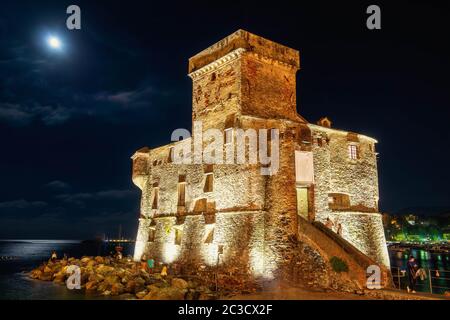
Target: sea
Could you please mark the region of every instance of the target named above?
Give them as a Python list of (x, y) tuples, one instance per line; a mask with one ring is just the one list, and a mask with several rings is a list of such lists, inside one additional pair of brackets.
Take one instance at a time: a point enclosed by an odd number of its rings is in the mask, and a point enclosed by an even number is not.
[[(96, 299), (109, 299), (101, 296), (87, 296), (78, 290), (69, 290), (64, 286), (29, 278), (27, 273), (48, 259), (54, 249), (60, 258), (65, 254), (70, 257), (92, 256), (109, 254), (115, 245), (103, 242), (72, 240), (0, 240), (0, 300), (73, 300)], [(398, 285), (396, 280), (400, 279), (400, 289), (406, 290), (407, 279), (406, 275), (402, 276), (401, 270), (405, 270), (407, 259), (410, 254), (415, 256), (420, 266), (431, 270), (433, 293), (443, 293), (450, 290), (450, 255), (431, 253), (417, 248), (405, 251), (390, 251), (391, 266), (393, 267), (394, 282)], [(418, 291), (430, 292), (429, 279), (418, 281)], [(132, 255), (134, 247), (133, 243), (123, 243), (124, 255)], [(439, 277), (435, 276), (438, 269)]]
[[(87, 296), (82, 292), (75, 290), (68, 290), (65, 286), (43, 281), (36, 280), (29, 278), (27, 273), (49, 259), (52, 251), (57, 251), (58, 257), (62, 257), (65, 253), (68, 257), (75, 257), (103, 255), (109, 254), (113, 250), (115, 245), (105, 242), (73, 240), (0, 240), (0, 300), (73, 300), (96, 299), (107, 299), (103, 297), (93, 295)], [(123, 251), (125, 256), (133, 253), (133, 243), (122, 243)]]

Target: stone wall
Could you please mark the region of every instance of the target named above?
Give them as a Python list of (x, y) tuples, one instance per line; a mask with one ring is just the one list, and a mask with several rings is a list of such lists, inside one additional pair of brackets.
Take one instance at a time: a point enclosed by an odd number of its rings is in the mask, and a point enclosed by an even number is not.
[[(349, 134), (349, 132), (322, 127), (310, 124), (313, 136), (313, 144), (315, 184), (315, 192), (314, 196), (316, 212), (316, 219), (324, 224), (328, 217), (335, 223), (335, 229), (340, 222), (343, 228), (343, 237), (377, 262), (390, 266), (381, 216), (378, 212), (378, 185), (377, 162), (375, 148), (376, 140), (363, 135)], [(347, 194), (350, 200), (350, 207), (337, 209), (330, 206), (329, 194)], [(358, 145), (358, 157), (354, 160), (350, 159), (348, 152), (348, 144)]]
[[(295, 151), (313, 151), (315, 181), (308, 191), (312, 200), (308, 219), (322, 221), (329, 217), (343, 224), (343, 236), (363, 252), (381, 263), (388, 264), (381, 218), (377, 212), (378, 186), (374, 139), (360, 135), (309, 124), (296, 113), (295, 75), (300, 66), (298, 52), (244, 31), (240, 30), (190, 59), (189, 70), (193, 83), (193, 102), (192, 121), (202, 121), (203, 129), (278, 129), (280, 134), (279, 167), (276, 174), (269, 176), (261, 175), (261, 164), (215, 164), (211, 166), (204, 164), (173, 164), (170, 152), (175, 143), (153, 149), (143, 148), (133, 155), (133, 181), (142, 191), (141, 210), (135, 252), (135, 260), (146, 254), (160, 262), (181, 265), (185, 273), (195, 272), (199, 268), (219, 268), (221, 272), (231, 273), (265, 279), (291, 279), (296, 275), (314, 270), (319, 272), (302, 280), (324, 286), (334, 280), (328, 265), (329, 255), (299, 231), (298, 224), (296, 189)], [(349, 198), (348, 208), (330, 209), (328, 197), (330, 193), (346, 194)], [(348, 160), (348, 143), (358, 145), (358, 159)], [(180, 181), (185, 185), (185, 202), (182, 207), (178, 202), (178, 189)], [(207, 172), (213, 173), (213, 190), (205, 191)], [(194, 136), (185, 141), (192, 148), (198, 133), (194, 131)], [(153, 206), (156, 193), (158, 197), (157, 207)]]

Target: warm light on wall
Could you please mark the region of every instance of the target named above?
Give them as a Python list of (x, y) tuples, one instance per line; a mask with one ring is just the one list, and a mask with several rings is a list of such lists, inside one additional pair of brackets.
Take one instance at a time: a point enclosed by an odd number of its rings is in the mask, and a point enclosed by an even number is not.
[(140, 261), (141, 258), (145, 251), (146, 243), (147, 242), (141, 241), (136, 241), (135, 246), (134, 257), (134, 261)]
[(163, 260), (163, 262), (169, 264), (175, 261), (177, 258), (179, 254), (179, 245), (177, 245), (165, 242), (163, 246), (162, 256)]
[(261, 247), (254, 246), (251, 248), (250, 255), (250, 264), (253, 276), (258, 277), (264, 277), (265, 279), (264, 272), (264, 255), (263, 251)]
[(218, 245), (216, 244), (202, 244), (201, 247), (201, 253), (204, 263), (208, 266), (215, 266), (219, 263), (222, 262), (223, 257), (222, 255), (221, 259), (222, 258), (220, 261), (218, 258)]

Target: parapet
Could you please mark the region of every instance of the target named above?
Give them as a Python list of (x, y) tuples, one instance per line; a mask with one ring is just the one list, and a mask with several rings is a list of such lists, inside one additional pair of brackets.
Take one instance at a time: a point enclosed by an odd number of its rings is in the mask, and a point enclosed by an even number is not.
[(289, 65), (297, 69), (300, 69), (300, 60), (298, 51), (274, 42), (253, 34), (241, 29), (239, 30), (197, 54), (189, 59), (189, 74), (219, 59), (237, 49), (242, 48), (248, 52), (252, 52), (257, 54)]

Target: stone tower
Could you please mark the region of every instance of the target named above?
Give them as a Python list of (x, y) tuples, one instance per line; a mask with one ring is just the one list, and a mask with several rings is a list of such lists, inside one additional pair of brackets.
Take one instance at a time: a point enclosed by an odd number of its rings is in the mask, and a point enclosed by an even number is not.
[[(135, 252), (135, 260), (146, 254), (164, 263), (182, 264), (187, 272), (195, 272), (200, 268), (217, 268), (225, 274), (247, 275), (251, 279), (285, 279), (325, 286), (336, 279), (328, 261), (335, 256), (345, 261), (351, 271), (349, 278), (362, 284), (365, 280), (365, 267), (378, 263), (383, 270), (386, 284), (389, 263), (380, 215), (377, 208), (378, 188), (375, 149), (376, 140), (363, 135), (331, 128), (331, 121), (322, 121), (317, 125), (309, 123), (297, 113), (296, 96), (296, 73), (300, 68), (299, 52), (243, 30), (239, 30), (189, 59), (189, 75), (193, 82), (192, 115), (193, 124), (201, 123), (201, 131), (193, 130), (193, 137), (182, 142), (192, 145), (196, 138), (208, 129), (216, 129), (230, 133), (227, 147), (236, 148), (234, 138), (238, 130), (276, 129), (279, 134), (279, 149), (270, 148), (270, 154), (279, 153), (279, 164), (275, 173), (267, 175), (260, 174), (266, 166), (260, 162), (240, 164), (235, 162), (210, 165), (206, 163), (176, 164), (172, 162), (174, 143), (153, 149), (143, 148), (133, 155), (133, 181), (142, 191), (141, 212)], [(328, 216), (342, 225), (340, 236), (322, 225)], [(267, 136), (269, 142), (276, 138)]]

